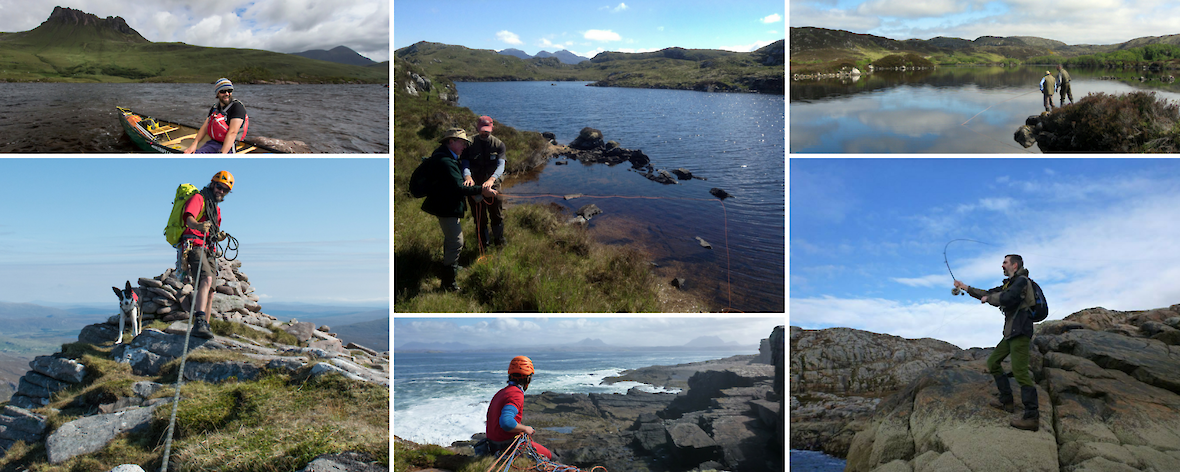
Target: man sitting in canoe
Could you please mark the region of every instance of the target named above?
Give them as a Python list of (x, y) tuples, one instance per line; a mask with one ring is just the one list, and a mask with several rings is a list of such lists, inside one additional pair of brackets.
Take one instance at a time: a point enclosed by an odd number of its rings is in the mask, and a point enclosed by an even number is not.
[[(183, 153), (233, 153), (239, 130), (243, 131), (242, 138), (248, 130), (249, 121), (244, 105), (239, 101), (232, 98), (233, 85), (228, 78), (221, 78), (215, 82), (215, 93), (218, 103), (210, 109), (209, 114), (197, 133), (191, 145), (185, 149)], [(210, 139), (198, 149), (197, 145), (208, 132)]]

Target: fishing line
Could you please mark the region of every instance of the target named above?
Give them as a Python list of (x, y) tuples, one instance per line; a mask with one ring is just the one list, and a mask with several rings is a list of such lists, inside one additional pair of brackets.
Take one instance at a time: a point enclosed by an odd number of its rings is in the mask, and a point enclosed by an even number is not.
[(965, 128), (980, 135), (1027, 153), (1034, 154), (1032, 151), (1014, 146), (1013, 144), (1008, 142), (999, 140), (994, 137), (983, 134), (967, 126), (967, 123), (976, 117), (991, 109), (992, 107), (1038, 91), (1032, 91), (1014, 96), (1010, 98), (994, 104), (984, 109), (961, 124)]

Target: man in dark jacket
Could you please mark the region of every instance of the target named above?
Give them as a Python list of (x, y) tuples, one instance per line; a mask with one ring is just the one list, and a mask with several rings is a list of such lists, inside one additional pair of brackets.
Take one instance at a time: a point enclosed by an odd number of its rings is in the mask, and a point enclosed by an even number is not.
[(1032, 314), (1035, 303), (1034, 291), (1021, 257), (1015, 254), (1006, 256), (1001, 266), (1006, 277), (1001, 286), (986, 291), (968, 286), (956, 280), (953, 285), (985, 303), (999, 307), (1005, 316), (1004, 337), (987, 360), (988, 371), (993, 375), (999, 392), (998, 401), (992, 401), (991, 406), (1013, 413), (1015, 409), (1013, 395), (1009, 382), (1003, 371), (1002, 362), (1010, 353), (1012, 357), (1012, 373), (1020, 387), (1024, 413), (1018, 418), (1014, 416), (1010, 421), (1010, 426), (1036, 432), (1039, 428), (1038, 394), (1029, 367), (1029, 348), (1033, 330)]
[(461, 221), (466, 211), (466, 196), (482, 194), (486, 198), (496, 197), (497, 192), (490, 187), (468, 186), (464, 184), (458, 161), (463, 152), (471, 143), (464, 130), (457, 128), (449, 128), (440, 141), (440, 146), (436, 148), (428, 160), (435, 184), (426, 197), (422, 205), (422, 210), (437, 217), (444, 236), (444, 249), (443, 266), (441, 276), (443, 290), (455, 291), (459, 289), (456, 279), (459, 270), (458, 257), (463, 244)]
[(1068, 96), (1070, 104), (1074, 103), (1072, 95), (1070, 74), (1060, 64), (1056, 66), (1058, 71), (1057, 83), (1060, 96), (1060, 101), (1061, 106), (1064, 106), (1067, 95)]
[[(505, 167), (506, 147), (502, 141), (491, 135), (493, 128), (493, 119), (487, 115), (479, 118), (477, 129), (478, 134), (471, 145), (464, 151), (460, 161), (465, 179), (464, 185), (479, 185), (485, 188), (491, 188), (497, 191), (501, 189), (501, 178)], [(499, 199), (486, 200), (477, 197), (471, 199), (472, 213), (477, 225), (477, 234), (481, 237), (480, 244), (486, 247), (491, 243), (501, 246), (505, 245), (503, 218), (503, 201)], [(491, 235), (488, 230), (489, 221), (491, 226)]]

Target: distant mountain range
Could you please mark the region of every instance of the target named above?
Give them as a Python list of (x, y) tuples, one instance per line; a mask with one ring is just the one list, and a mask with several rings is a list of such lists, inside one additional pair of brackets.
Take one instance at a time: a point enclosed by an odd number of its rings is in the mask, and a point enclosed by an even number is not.
[(512, 48), (499, 51), (499, 54), (507, 55), (524, 59), (555, 57), (561, 62), (565, 64), (577, 64), (581, 62), (592, 60), (589, 58), (583, 57), (564, 49), (555, 53), (551, 53), (544, 50), (540, 51), (535, 55), (530, 55), (521, 50)]
[(363, 66), (369, 66), (377, 63), (345, 46), (339, 46), (330, 50), (310, 50), (291, 54), (313, 59), (344, 64)]
[(867, 34), (813, 27), (791, 27), (789, 31), (791, 59), (796, 62), (812, 60), (813, 56), (826, 57), (831, 54), (822, 51), (881, 50), (902, 52), (914, 52), (925, 55), (954, 53), (959, 54), (989, 53), (1005, 57), (1020, 59), (1048, 55), (1058, 55), (1064, 58), (1122, 50), (1153, 44), (1165, 44), (1180, 45), (1180, 34), (1154, 37), (1141, 37), (1117, 44), (1105, 45), (1070, 45), (1061, 41), (1031, 36), (1012, 36), (1006, 37), (982, 36), (973, 40), (945, 37), (937, 37), (927, 40), (916, 39), (898, 40)]
[[(587, 338), (572, 344), (554, 345), (540, 345), (528, 347), (531, 349), (554, 352), (571, 351), (629, 351), (702, 349), (707, 350), (723, 349), (728, 350), (747, 348), (757, 349), (757, 345), (744, 346), (735, 342), (726, 342), (716, 336), (703, 336), (694, 339), (683, 345), (677, 346), (629, 346), (611, 345), (599, 339), (593, 339)], [(477, 346), (460, 342), (433, 343), (412, 341), (401, 344), (395, 348), (395, 352), (434, 351), (462, 351), (495, 352), (501, 350), (497, 347)], [(522, 346), (514, 346), (510, 349), (518, 350)]]

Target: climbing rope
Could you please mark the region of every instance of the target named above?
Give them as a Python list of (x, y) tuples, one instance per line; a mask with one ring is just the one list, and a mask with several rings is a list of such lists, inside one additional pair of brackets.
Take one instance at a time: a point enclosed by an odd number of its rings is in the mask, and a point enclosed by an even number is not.
[[(194, 322), (196, 307), (192, 306), (189, 311), (188, 323), (190, 328), (186, 331), (180, 364), (178, 372), (178, 377), (174, 389), (174, 397), (172, 403), (172, 410), (165, 437), (165, 447), (161, 465), (160, 472), (167, 472), (174, 429), (180, 397), (181, 388), (183, 384), (185, 363), (189, 352), (189, 342)], [(201, 272), (205, 264), (206, 258), (203, 254), (197, 269), (196, 276), (193, 280), (197, 285), (197, 290), (199, 290), (201, 277)], [(196, 302), (196, 296), (194, 293), (193, 302), (194, 306)], [(206, 245), (208, 243), (208, 232), (205, 238)]]
[[(526, 457), (536, 462), (532, 467), (522, 469), (518, 467), (514, 470), (519, 470), (543, 472), (582, 472), (580, 468), (555, 462), (540, 454), (533, 445), (530, 435), (521, 432), (514, 441), (493, 463), (485, 472), (505, 472), (511, 469), (512, 464), (517, 458)], [(604, 472), (609, 472), (604, 466), (594, 466), (586, 472), (594, 472), (600, 470)]]
[[(724, 235), (726, 251), (726, 265), (727, 279), (726, 290), (728, 298), (728, 306), (720, 311), (728, 313), (733, 312), (742, 313), (732, 308), (732, 295), (731, 262), (728, 240), (728, 235), (727, 212), (724, 200), (682, 197), (625, 196), (615, 195), (581, 195), (580, 198), (610, 198), (633, 199), (674, 200), (701, 201), (716, 201), (720, 203), (723, 210), (723, 219)], [(498, 195), (502, 197), (527, 198), (564, 198), (564, 195), (546, 194), (506, 194), (502, 192)], [(481, 255), (477, 262), (484, 258), (481, 248)], [(477, 223), (477, 234), (479, 233)]]

